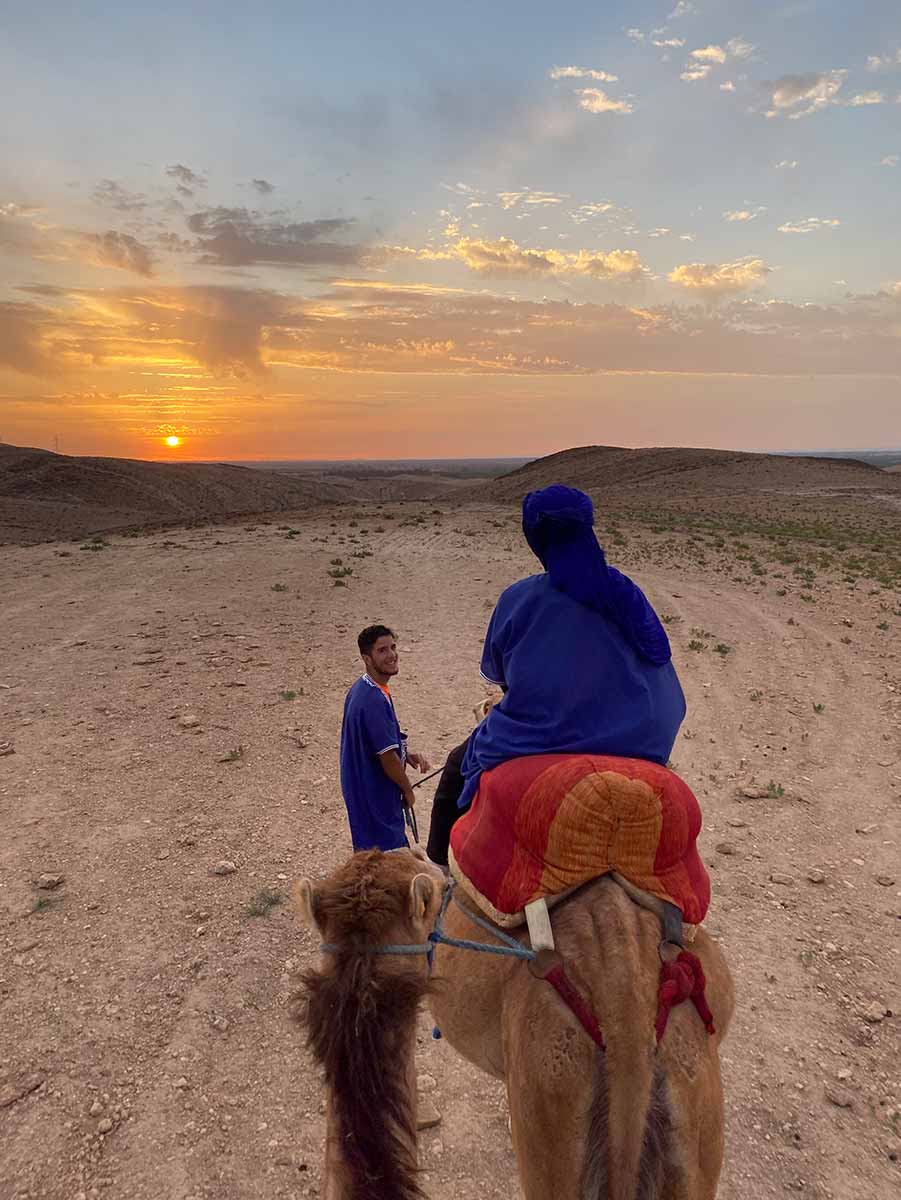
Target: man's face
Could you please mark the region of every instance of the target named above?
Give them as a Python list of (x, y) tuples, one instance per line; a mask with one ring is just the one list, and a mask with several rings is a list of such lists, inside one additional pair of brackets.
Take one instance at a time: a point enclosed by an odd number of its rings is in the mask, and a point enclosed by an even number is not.
[(363, 656), (368, 670), (373, 670), (383, 675), (392, 676), (398, 674), (398, 657), (396, 641), (392, 636), (384, 635), (377, 640), (368, 654)]

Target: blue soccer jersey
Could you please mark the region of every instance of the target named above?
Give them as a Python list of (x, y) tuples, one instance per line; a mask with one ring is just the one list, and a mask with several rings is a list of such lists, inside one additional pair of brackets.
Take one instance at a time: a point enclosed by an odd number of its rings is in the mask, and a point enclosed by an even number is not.
[(404, 763), (406, 757), (405, 736), (401, 731), (389, 692), (364, 674), (349, 690), (345, 701), (340, 746), (341, 785), (350, 825), (354, 851), (376, 848), (385, 851), (407, 847), (401, 790), (385, 775), (378, 756), (393, 748)]

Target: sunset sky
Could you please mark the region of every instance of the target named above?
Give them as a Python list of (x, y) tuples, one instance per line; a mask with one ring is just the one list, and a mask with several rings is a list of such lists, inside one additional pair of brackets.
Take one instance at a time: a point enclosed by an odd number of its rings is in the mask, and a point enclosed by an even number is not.
[(526, 1), (259, 3), (45, 3), (5, 6), (0, 59), (0, 439), (75, 453), (182, 459), (346, 458), (535, 455), (585, 443), (782, 448), (858, 448), (901, 445), (901, 9), (898, 0), (698, 0), (562, 3)]

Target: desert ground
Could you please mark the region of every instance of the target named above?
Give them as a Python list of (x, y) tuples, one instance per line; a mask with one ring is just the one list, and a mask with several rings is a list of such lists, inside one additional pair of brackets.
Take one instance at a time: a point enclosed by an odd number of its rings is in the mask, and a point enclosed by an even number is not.
[[(355, 634), (376, 619), (399, 632), (402, 671), (391, 689), (412, 744), (437, 762), (470, 731), (473, 705), (486, 693), (477, 673), (486, 619), (502, 587), (537, 568), (520, 537), (514, 499), (540, 480), (526, 471), (450, 501), (352, 502), (190, 528), (2, 547), (0, 573), (0, 1130), (1, 1200), (271, 1200), (320, 1194), (324, 1114), (322, 1082), (287, 1011), (297, 972), (317, 958), (316, 938), (300, 929), (284, 897), (292, 878), (325, 875), (351, 851), (336, 767), (343, 694), (359, 672)], [(714, 885), (708, 928), (721, 942), (737, 979), (738, 1011), (722, 1055), (729, 1128), (721, 1200), (790, 1195), (833, 1200), (889, 1200), (901, 1184), (901, 1075), (898, 1032), (901, 1003), (901, 593), (901, 478), (763, 478), (754, 494), (704, 481), (639, 493), (630, 467), (618, 500), (599, 506), (600, 534), (611, 560), (642, 584), (667, 624), (689, 707), (672, 763), (697, 793), (706, 817), (700, 845)], [(419, 1042), (421, 1084), (443, 1119), (420, 1136), (425, 1192), (438, 1200), (517, 1196), (503, 1090), (459, 1060), (422, 1014)], [(424, 840), (433, 783), (417, 802)]]

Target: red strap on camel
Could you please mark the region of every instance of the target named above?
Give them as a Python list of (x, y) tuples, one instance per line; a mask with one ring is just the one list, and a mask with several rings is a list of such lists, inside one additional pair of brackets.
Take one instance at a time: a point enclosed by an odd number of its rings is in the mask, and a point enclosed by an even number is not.
[(546, 948), (542, 948), (536, 952), (535, 956), (529, 964), (529, 970), (533, 975), (550, 983), (587, 1033), (603, 1052), (606, 1048), (604, 1037), (598, 1022), (588, 1003), (566, 975), (563, 958), (557, 951)]
[(675, 960), (662, 963), (658, 993), (658, 1009), (655, 1023), (656, 1041), (660, 1043), (665, 1033), (671, 1009), (687, 999), (691, 999), (709, 1035), (715, 1034), (713, 1017), (707, 1002), (705, 993), (706, 981), (700, 960), (693, 954), (683, 949)]
[(544, 977), (555, 989), (589, 1035), (602, 1051), (606, 1049), (603, 1033), (593, 1013), (581, 995), (569, 980), (561, 963), (550, 971)]
[[(712, 1013), (707, 1003), (705, 991), (706, 981), (700, 960), (693, 954), (683, 950), (676, 959), (662, 964), (658, 993), (658, 1006), (655, 1024), (656, 1041), (658, 1046), (664, 1035), (672, 1008), (690, 998), (709, 1035), (715, 1032)], [(551, 984), (587, 1033), (601, 1050), (606, 1049), (603, 1033), (591, 1008), (566, 974), (563, 960), (558, 952), (542, 948), (528, 965), (531, 973)]]

